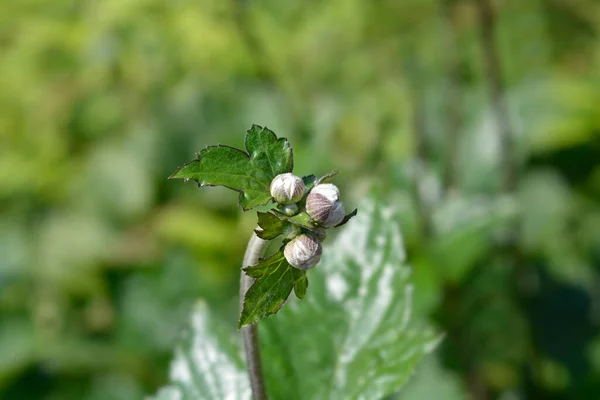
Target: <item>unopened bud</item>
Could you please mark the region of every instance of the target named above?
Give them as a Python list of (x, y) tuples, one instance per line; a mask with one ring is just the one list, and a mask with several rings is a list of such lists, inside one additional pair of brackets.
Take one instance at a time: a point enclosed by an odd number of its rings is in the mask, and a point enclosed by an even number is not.
[(322, 252), (322, 247), (320, 242), (315, 238), (305, 234), (301, 234), (286, 244), (284, 251), (284, 255), (289, 264), (298, 269), (305, 270), (312, 268), (318, 264), (320, 260)]
[(272, 181), (270, 187), (270, 192), (275, 201), (280, 204), (292, 204), (301, 200), (307, 190), (302, 179), (290, 173), (285, 173), (276, 176)]
[(306, 204), (306, 211), (312, 219), (327, 228), (338, 225), (344, 219), (345, 213), (343, 203), (339, 199), (339, 190), (335, 185), (327, 183), (329, 184), (321, 184), (314, 187), (307, 197)]
[(299, 208), (297, 204), (285, 204), (281, 206), (281, 210), (285, 215), (289, 216), (293, 216), (299, 213)]

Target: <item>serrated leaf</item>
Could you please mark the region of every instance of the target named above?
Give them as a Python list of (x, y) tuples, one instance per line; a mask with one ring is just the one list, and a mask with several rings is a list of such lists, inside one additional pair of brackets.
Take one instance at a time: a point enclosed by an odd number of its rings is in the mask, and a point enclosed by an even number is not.
[(258, 212), (258, 225), (261, 229), (256, 229), (255, 231), (258, 237), (262, 239), (269, 240), (273, 239), (282, 234), (286, 229), (286, 223), (279, 218), (275, 215), (271, 213), (267, 212)]
[(283, 253), (283, 249), (280, 249), (277, 253), (265, 258), (261, 258), (257, 264), (255, 265), (244, 268), (243, 269), (247, 275), (254, 278), (258, 278), (262, 277), (265, 273), (271, 269), (274, 269), (278, 267), (282, 257), (284, 258)]
[(246, 152), (235, 148), (221, 145), (208, 147), (199, 152), (197, 159), (186, 164), (173, 173), (169, 178), (174, 179), (193, 179), (201, 186), (223, 186), (239, 192), (239, 204), (246, 210), (265, 204), (270, 200), (270, 183), (276, 175), (293, 171), (293, 155), (289, 142), (284, 138), (279, 138), (270, 130), (254, 124), (247, 132), (245, 140)]
[(289, 296), (294, 285), (294, 268), (287, 261), (284, 256), (282, 248), (275, 254), (265, 259), (263, 259), (255, 266), (249, 267), (244, 269), (247, 275), (257, 278), (247, 291), (244, 299), (238, 327), (255, 323), (279, 311)]
[(306, 275), (306, 271), (299, 270), (294, 268), (292, 271), (294, 276), (294, 293), (299, 299), (303, 299), (306, 293), (308, 286), (308, 280)]
[(434, 348), (438, 337), (412, 316), (412, 286), (409, 281), (410, 269), (406, 264), (401, 235), (395, 214), (388, 208), (375, 201), (369, 201), (361, 205), (361, 212), (352, 223), (342, 230), (336, 241), (331, 246), (325, 246), (321, 263), (310, 272), (311, 286), (303, 301), (289, 301), (277, 316), (259, 324), (263, 346), (268, 389), (270, 397), (304, 399), (376, 399), (383, 398), (398, 389), (411, 374), (417, 361)]
[(190, 327), (184, 332), (183, 339), (175, 350), (175, 357), (170, 366), (170, 384), (158, 392), (151, 400), (216, 399), (251, 399), (251, 393), (246, 370), (240, 354), (240, 349), (230, 332), (211, 316), (205, 303), (199, 301), (193, 311)]

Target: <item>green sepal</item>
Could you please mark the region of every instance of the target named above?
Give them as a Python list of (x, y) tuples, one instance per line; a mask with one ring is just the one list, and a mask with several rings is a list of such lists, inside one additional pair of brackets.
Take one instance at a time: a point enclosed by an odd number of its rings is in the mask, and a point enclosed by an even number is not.
[(257, 206), (267, 204), (271, 198), (270, 191), (270, 184), (274, 177), (280, 174), (293, 171), (293, 154), (289, 142), (284, 138), (279, 138), (270, 130), (254, 124), (246, 133), (245, 144), (246, 151), (223, 145), (209, 146), (198, 153), (197, 158), (175, 171), (169, 178), (174, 179), (194, 180), (201, 186), (223, 186), (239, 192), (239, 203), (245, 211)]

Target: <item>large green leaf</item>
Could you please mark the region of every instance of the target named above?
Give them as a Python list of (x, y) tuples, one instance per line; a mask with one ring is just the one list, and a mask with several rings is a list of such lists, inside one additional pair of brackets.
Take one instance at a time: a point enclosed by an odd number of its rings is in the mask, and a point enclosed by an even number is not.
[(267, 203), (271, 197), (270, 192), (270, 183), (276, 175), (293, 171), (293, 155), (289, 142), (284, 138), (279, 138), (270, 130), (254, 124), (247, 132), (245, 140), (246, 152), (235, 148), (220, 145), (207, 147), (198, 153), (197, 159), (186, 164), (173, 173), (169, 178), (178, 179), (193, 179), (201, 186), (224, 186), (239, 192), (239, 204), (246, 210)]
[(411, 374), (417, 361), (436, 345), (435, 335), (416, 322), (412, 314), (412, 285), (408, 282), (411, 270), (406, 264), (401, 234), (393, 210), (371, 199), (360, 206), (361, 212), (341, 233), (333, 244), (325, 247), (322, 262), (314, 269), (309, 271), (311, 289), (302, 302), (292, 298), (280, 313), (260, 324), (268, 392), (273, 399), (379, 399), (399, 388)]
[(240, 350), (232, 334), (211, 316), (205, 303), (198, 302), (192, 315), (191, 326), (186, 330), (182, 341), (175, 350), (175, 357), (170, 366), (170, 385), (162, 389), (158, 393), (152, 400), (186, 400), (209, 399), (250, 399), (251, 395), (249, 383)]

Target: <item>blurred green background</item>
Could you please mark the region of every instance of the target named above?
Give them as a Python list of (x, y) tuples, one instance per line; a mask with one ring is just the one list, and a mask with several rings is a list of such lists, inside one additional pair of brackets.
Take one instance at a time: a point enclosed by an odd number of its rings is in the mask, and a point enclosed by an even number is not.
[(447, 335), (439, 349), (415, 376), (413, 398), (449, 398), (456, 395), (435, 385), (450, 384), (462, 399), (600, 399), (600, 3), (594, 0), (102, 0), (4, 0), (0, 2), (0, 399), (37, 399), (139, 400), (165, 383), (171, 352), (196, 298), (203, 298), (233, 327), (236, 319), (239, 265), (247, 239), (255, 223), (255, 212), (241, 213), (233, 194), (222, 188), (200, 189), (165, 177), (207, 145), (221, 143), (243, 148), (243, 133), (253, 123), (267, 126), (293, 143), (297, 175), (342, 170), (337, 180), (349, 208), (357, 205), (371, 186), (378, 186), (403, 216), (402, 227), (416, 287), (415, 308)]

